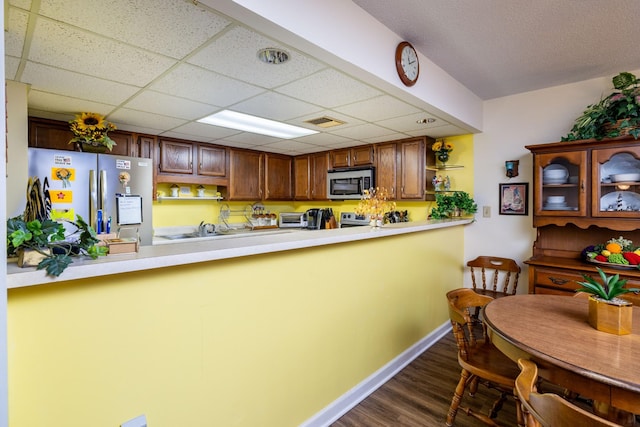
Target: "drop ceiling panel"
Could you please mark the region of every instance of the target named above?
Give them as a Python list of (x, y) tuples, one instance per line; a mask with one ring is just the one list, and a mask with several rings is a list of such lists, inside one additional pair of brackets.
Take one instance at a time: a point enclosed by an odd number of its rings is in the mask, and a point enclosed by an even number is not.
[(148, 90), (142, 92), (126, 103), (123, 107), (173, 117), (189, 120), (196, 120), (210, 114), (214, 111), (218, 111), (218, 107), (154, 91)]
[(388, 95), (384, 95), (378, 97), (336, 108), (336, 111), (367, 121), (374, 122), (400, 116), (414, 114), (420, 112), (420, 110), (410, 105)]
[(29, 53), (29, 60), (106, 79), (142, 87), (148, 84), (167, 69), (173, 65), (175, 61), (160, 55), (117, 42), (95, 34), (46, 19), (41, 18), (37, 20)]
[(264, 149), (268, 151), (273, 152), (284, 154), (291, 155), (307, 154), (316, 151), (318, 151), (318, 147), (303, 143), (303, 142), (292, 140), (282, 140), (277, 142), (268, 144), (262, 147)]
[[(323, 147), (327, 149), (332, 147), (354, 145), (354, 139), (338, 135), (326, 133), (319, 133), (295, 139), (298, 141), (300, 141), (310, 145), (314, 145), (319, 147)], [(316, 151), (322, 151), (321, 149)]]
[[(289, 49), (244, 27), (236, 26), (193, 55), (188, 62), (202, 67), (212, 71), (266, 88), (271, 88), (285, 84), (316, 72), (324, 67), (321, 63)], [(260, 61), (257, 57), (258, 50), (269, 47), (282, 48), (290, 54), (290, 60), (282, 64), (267, 64)]]
[[(429, 129), (434, 127), (443, 125), (443, 121), (438, 119), (433, 116), (421, 112), (415, 114), (397, 117), (390, 119), (377, 121), (376, 124), (400, 132), (405, 132), (418, 131), (425, 132)], [(420, 120), (429, 118), (433, 118), (436, 121), (432, 123), (417, 123)]]
[(342, 73), (332, 69), (327, 69), (315, 74), (284, 86), (277, 88), (276, 91), (290, 96), (299, 99), (319, 105), (325, 108), (331, 108), (360, 101), (378, 96), (382, 94), (380, 91), (349, 77)]
[(243, 144), (243, 146), (248, 146), (257, 147), (261, 146), (278, 141), (278, 138), (262, 135), (257, 134), (249, 132), (240, 132), (236, 131), (235, 135), (224, 137), (225, 141), (235, 142)]
[[(276, 93), (270, 92), (266, 92), (262, 94), (232, 106), (232, 110), (262, 117), (274, 120), (282, 121), (303, 115), (319, 112), (322, 108)], [(306, 127), (315, 128), (312, 125), (296, 121), (296, 124)]]
[[(90, 7), (79, 7), (78, 0), (41, 0), (40, 13), (53, 19), (96, 32), (108, 38), (113, 38), (131, 45), (138, 46), (153, 52), (160, 53), (175, 58), (182, 58), (229, 25), (229, 21), (221, 16), (207, 12), (190, 1), (156, 1), (150, 2), (126, 0), (92, 1), (83, 0)], [(141, 23), (153, 23), (153, 25), (141, 25)]]
[(185, 120), (183, 120), (171, 117), (123, 108), (122, 107), (109, 116), (109, 120), (125, 124), (141, 126), (159, 131), (158, 133), (177, 127), (185, 123)]
[(27, 62), (21, 78), (22, 82), (32, 85), (32, 88), (45, 92), (112, 105), (118, 105), (133, 95), (138, 89), (136, 87), (97, 78), (39, 64), (31, 62)]
[(221, 75), (189, 64), (182, 64), (151, 85), (151, 89), (168, 94), (177, 96), (212, 105), (223, 107), (236, 103), (256, 95), (265, 90)]
[(335, 130), (330, 133), (338, 135), (343, 136), (357, 140), (362, 140), (379, 136), (387, 136), (396, 133), (392, 131), (373, 124), (364, 124), (342, 129)]
[(8, 12), (8, 18), (4, 35), (5, 41), (5, 54), (16, 57), (20, 57), (22, 54), (26, 34), (29, 15), (25, 11), (12, 8)]
[(105, 115), (112, 111), (114, 107), (113, 105), (99, 103), (94, 101), (84, 100), (80, 100), (76, 98), (67, 97), (31, 89), (28, 93), (28, 104), (30, 109), (57, 112), (61, 114), (73, 115), (80, 111), (90, 111), (99, 113)]
[(175, 128), (170, 131), (180, 133), (184, 136), (185, 135), (197, 136), (203, 138), (207, 141), (212, 141), (216, 139), (223, 138), (240, 133), (240, 131), (196, 122), (190, 122)]

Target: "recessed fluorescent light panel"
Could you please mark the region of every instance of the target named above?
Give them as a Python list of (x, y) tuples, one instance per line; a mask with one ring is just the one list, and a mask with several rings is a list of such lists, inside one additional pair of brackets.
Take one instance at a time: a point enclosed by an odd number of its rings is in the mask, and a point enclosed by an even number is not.
[(316, 131), (279, 122), (228, 110), (224, 110), (196, 121), (203, 123), (239, 130), (285, 139), (289, 139), (319, 133)]

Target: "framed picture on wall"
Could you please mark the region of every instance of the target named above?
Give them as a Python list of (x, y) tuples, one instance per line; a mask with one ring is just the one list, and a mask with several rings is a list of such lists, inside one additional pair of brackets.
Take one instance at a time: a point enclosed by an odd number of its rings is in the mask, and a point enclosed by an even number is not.
[(528, 183), (499, 183), (499, 215), (528, 215)]

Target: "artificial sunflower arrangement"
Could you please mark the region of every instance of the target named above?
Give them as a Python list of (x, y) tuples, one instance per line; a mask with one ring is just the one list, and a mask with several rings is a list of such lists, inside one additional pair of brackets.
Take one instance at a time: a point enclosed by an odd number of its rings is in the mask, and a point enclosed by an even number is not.
[(386, 212), (393, 211), (396, 207), (396, 203), (389, 200), (389, 192), (383, 187), (377, 187), (365, 190), (359, 203), (355, 210), (357, 215), (368, 215), (373, 219), (377, 219), (382, 220)]
[(446, 163), (449, 158), (449, 153), (454, 150), (454, 146), (451, 142), (447, 142), (443, 139), (439, 139), (434, 142), (431, 148), (435, 153), (437, 157), (442, 163)]
[(75, 119), (69, 122), (71, 130), (75, 137), (68, 142), (70, 143), (87, 144), (95, 146), (105, 146), (109, 151), (117, 144), (112, 139), (108, 137), (108, 132), (117, 129), (114, 124), (105, 120), (103, 116), (97, 113), (85, 112), (77, 115)]

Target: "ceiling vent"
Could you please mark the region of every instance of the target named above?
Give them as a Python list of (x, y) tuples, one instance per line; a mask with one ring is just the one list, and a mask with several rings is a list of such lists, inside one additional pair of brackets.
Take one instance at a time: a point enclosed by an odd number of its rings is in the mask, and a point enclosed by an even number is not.
[(322, 117), (305, 121), (307, 123), (309, 123), (322, 128), (328, 128), (338, 126), (344, 124), (345, 124), (345, 122), (325, 116), (323, 117)]

